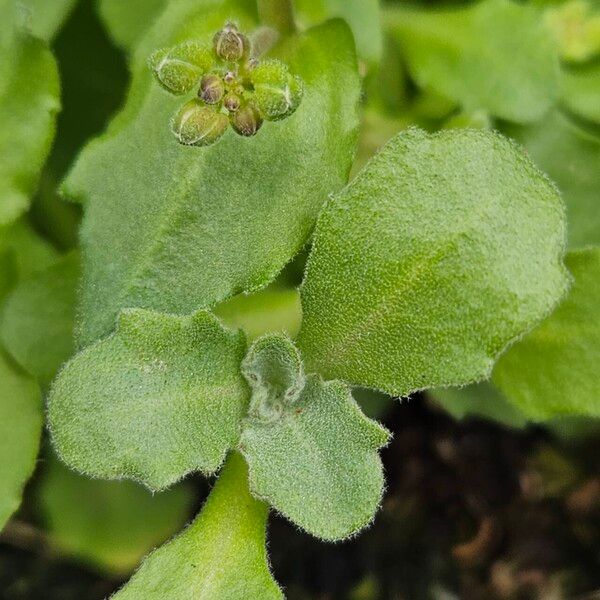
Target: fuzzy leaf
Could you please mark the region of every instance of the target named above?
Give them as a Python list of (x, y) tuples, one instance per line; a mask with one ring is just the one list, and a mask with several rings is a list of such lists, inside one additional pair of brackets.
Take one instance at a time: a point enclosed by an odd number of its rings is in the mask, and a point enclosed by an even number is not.
[(0, 318), (0, 338), (6, 349), (21, 366), (43, 384), (49, 383), (60, 367), (73, 353), (73, 331), (76, 289), (80, 271), (78, 254), (72, 254), (63, 258), (48, 269), (20, 282), (7, 299)]
[(114, 41), (126, 50), (131, 51), (153, 24), (167, 4), (167, 0), (113, 0), (97, 0), (99, 13)]
[(594, 122), (600, 125), (600, 63), (596, 62), (577, 68), (566, 69), (562, 71), (561, 78), (561, 97), (562, 101), (568, 109), (579, 116)]
[(255, 496), (264, 500), (296, 524), (317, 537), (330, 540), (342, 539), (357, 532), (371, 521), (381, 500), (384, 482), (381, 462), (377, 450), (388, 442), (388, 433), (375, 422), (365, 417), (352, 397), (349, 387), (341, 382), (324, 382), (316, 375), (304, 376), (300, 356), (290, 340), (281, 335), (270, 335), (257, 340), (244, 360), (243, 371), (253, 388), (249, 415), (244, 425), (239, 447), (248, 462), (250, 489)]
[(199, 470), (210, 475), (219, 468), (229, 448), (237, 441), (249, 393), (238, 369), (246, 349), (243, 333), (227, 331), (211, 313), (200, 312), (190, 317), (177, 317), (131, 308), (121, 313), (116, 332), (109, 337), (90, 346), (73, 358), (60, 373), (50, 392), (48, 417), (54, 442), (61, 456), (69, 466), (90, 475), (110, 479), (126, 477), (140, 481), (152, 489), (164, 489), (191, 471)]
[(381, 24), (379, 0), (295, 0), (294, 4), (297, 12), (298, 20), (303, 24), (315, 24), (332, 17), (338, 17), (346, 20), (351, 28), (355, 38), (359, 57), (370, 62), (379, 62), (383, 49), (383, 40)]
[(305, 97), (295, 114), (281, 123), (266, 123), (257, 136), (244, 140), (230, 129), (217, 144), (203, 149), (181, 147), (170, 132), (169, 122), (182, 101), (167, 94), (154, 82), (145, 62), (154, 49), (195, 36), (201, 41), (222, 26), (226, 16), (238, 19), (243, 30), (252, 23), (239, 7), (241, 0), (224, 2), (220, 9), (194, 0), (170, 4), (156, 28), (152, 29), (134, 56), (134, 78), (129, 102), (107, 135), (86, 148), (67, 181), (66, 191), (71, 197), (83, 199), (86, 211), (82, 231), (84, 267), (79, 342), (84, 345), (111, 331), (118, 311), (124, 307), (141, 307), (185, 315), (243, 291), (251, 291), (266, 285), (305, 243), (327, 194), (345, 185), (355, 149), (359, 84), (352, 37), (346, 25), (337, 20), (286, 41), (277, 54), (305, 84)]
[(298, 342), (308, 368), (328, 378), (337, 378), (397, 395), (406, 395), (417, 390), (437, 386), (460, 385), (488, 377), (495, 359), (507, 345), (547, 315), (568, 288), (568, 277), (562, 262), (565, 234), (563, 208), (559, 194), (552, 185), (515, 146), (497, 134), (482, 130), (451, 130), (432, 135), (413, 129), (396, 136), (339, 195), (333, 197), (320, 217), (302, 291), (303, 320)]
[(163, 493), (153, 495), (136, 483), (125, 481), (119, 482), (96, 480), (80, 476), (67, 469), (55, 459), (48, 461), (38, 492), (44, 530), (55, 547), (65, 554), (83, 561), (99, 569), (121, 576), (128, 573), (137, 566), (144, 555), (178, 531), (186, 523), (193, 500), (193, 493), (190, 486), (183, 484)]
[(35, 36), (44, 40), (50, 41), (60, 29), (61, 25), (68, 17), (77, 0), (18, 0), (26, 12), (26, 27)]
[(4, 526), (7, 520), (20, 504), (23, 487), (34, 470), (42, 430), (43, 418), (41, 396), (39, 388), (35, 382), (17, 369), (0, 349), (0, 531)]
[(267, 506), (251, 497), (248, 491), (246, 467), (239, 455), (232, 455), (218, 480), (200, 514), (192, 524), (179, 536), (151, 554), (130, 581), (114, 596), (112, 600), (189, 600), (193, 598), (212, 600), (283, 600), (283, 595), (270, 574), (265, 547)]
[(538, 327), (501, 357), (493, 373), (493, 382), (509, 400), (526, 415), (538, 420), (561, 415), (581, 414), (600, 417), (600, 377), (598, 371), (600, 360), (600, 319), (598, 313), (600, 305), (600, 248), (590, 248), (584, 250), (574, 251), (567, 255), (567, 265), (574, 277), (574, 284), (570, 293), (553, 314)]
[(400, 44), (412, 76), (421, 88), (430, 88), (460, 103), (469, 113), (480, 109), (495, 116), (518, 122), (529, 122), (540, 118), (550, 107), (558, 93), (558, 58), (554, 41), (535, 8), (505, 0), (485, 0), (457, 8), (431, 10), (397, 6), (386, 14), (390, 30)]
[(28, 208), (31, 197), (36, 188), (39, 175), (50, 147), (54, 134), (56, 114), (59, 108), (59, 82), (56, 64), (52, 55), (42, 42), (17, 28), (17, 11), (14, 0), (0, 0), (0, 87), (0, 226), (9, 223), (19, 217)]
[(551, 177), (561, 190), (567, 209), (569, 248), (580, 248), (590, 244), (600, 244), (600, 212), (598, 208), (600, 195), (600, 138), (587, 132), (558, 110), (550, 113), (540, 122), (529, 126), (506, 128), (506, 133), (523, 145), (536, 164)]

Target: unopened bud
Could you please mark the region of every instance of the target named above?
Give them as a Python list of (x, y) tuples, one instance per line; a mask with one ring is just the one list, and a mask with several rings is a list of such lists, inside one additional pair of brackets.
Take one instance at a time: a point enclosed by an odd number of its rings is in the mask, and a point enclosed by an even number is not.
[(228, 111), (233, 112), (237, 111), (240, 107), (241, 103), (240, 97), (233, 93), (228, 93), (223, 100), (223, 105)]
[(215, 74), (209, 74), (202, 78), (199, 92), (199, 96), (206, 104), (216, 104), (222, 99), (225, 92), (225, 87), (222, 78)]
[(170, 49), (164, 49), (154, 52), (149, 59), (149, 64), (156, 78), (163, 88), (176, 95), (181, 95), (188, 92), (197, 85), (203, 75), (212, 67), (213, 57), (210, 48), (200, 42), (190, 41), (178, 45)]
[(286, 65), (276, 60), (269, 60), (258, 65), (251, 73), (251, 79), (254, 86), (254, 95), (253, 100), (259, 110), (266, 120), (274, 121), (283, 119), (291, 115), (298, 107), (303, 97), (303, 85), (300, 78), (289, 73)]
[(203, 105), (199, 99), (194, 99), (185, 104), (176, 115), (172, 123), (172, 130), (180, 143), (185, 145), (202, 146), (207, 146), (216, 142), (226, 131), (228, 124), (228, 120), (225, 115), (217, 111), (215, 107)]
[(263, 120), (260, 114), (253, 105), (247, 104), (235, 112), (231, 115), (231, 123), (233, 128), (238, 134), (246, 137), (250, 137), (256, 134), (262, 125)]
[(230, 85), (232, 85), (236, 80), (236, 75), (234, 72), (230, 71), (225, 74), (224, 79), (225, 84)]
[(250, 50), (250, 44), (248, 39), (244, 34), (240, 33), (237, 27), (232, 23), (227, 23), (223, 29), (215, 34), (213, 41), (215, 51), (218, 57), (224, 60), (232, 62), (237, 61), (248, 55)]

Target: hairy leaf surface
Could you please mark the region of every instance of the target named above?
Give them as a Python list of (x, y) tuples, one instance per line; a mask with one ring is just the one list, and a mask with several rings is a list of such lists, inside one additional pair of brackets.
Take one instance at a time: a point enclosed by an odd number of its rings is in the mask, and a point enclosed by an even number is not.
[(266, 534), (267, 507), (252, 497), (248, 491), (246, 466), (240, 455), (232, 455), (217, 482), (199, 516), (181, 535), (152, 553), (125, 587), (114, 596), (112, 600), (189, 600), (193, 598), (212, 600), (283, 600), (283, 595), (270, 574), (265, 546)]
[(570, 248), (580, 248), (590, 244), (600, 244), (600, 138), (585, 131), (558, 110), (550, 113), (539, 123), (521, 127), (508, 127), (506, 132), (522, 144), (538, 166), (550, 176), (560, 189), (567, 208), (568, 238)]
[(600, 413), (600, 377), (597, 369), (600, 361), (600, 320), (597, 315), (600, 305), (600, 247), (570, 252), (567, 256), (567, 265), (574, 277), (574, 284), (570, 293), (553, 314), (531, 333), (501, 357), (493, 373), (493, 382), (512, 403), (526, 415), (539, 420), (561, 415), (579, 414), (599, 417)]
[(322, 539), (335, 540), (345, 538), (361, 529), (371, 521), (380, 503), (384, 483), (382, 467), (377, 450), (388, 442), (388, 433), (375, 422), (365, 417), (352, 397), (349, 387), (342, 382), (324, 382), (316, 375), (304, 376), (301, 360), (293, 344), (282, 335), (270, 335), (257, 340), (244, 361), (244, 372), (253, 389), (249, 415), (244, 425), (239, 447), (248, 462), (250, 488), (254, 495), (268, 502), (286, 517), (310, 533)]
[(65, 554), (105, 571), (118, 575), (129, 574), (138, 564), (144, 555), (176, 533), (186, 523), (193, 501), (193, 492), (189, 485), (181, 484), (166, 492), (154, 495), (135, 483), (127, 481), (103, 481), (81, 476), (67, 469), (53, 458), (47, 462), (38, 492), (44, 530), (55, 547)]
[(18, 370), (0, 349), (0, 531), (4, 526), (7, 520), (20, 504), (23, 487), (33, 472), (38, 452), (43, 420), (41, 396), (38, 385), (30, 378)]
[(49, 383), (60, 367), (73, 353), (73, 328), (74, 324), (76, 292), (80, 271), (79, 258), (77, 254), (71, 254), (61, 259), (46, 270), (20, 282), (7, 299), (0, 318), (0, 338), (6, 349), (21, 366), (43, 384)]
[(432, 135), (413, 129), (396, 136), (339, 195), (333, 197), (320, 217), (302, 291), (303, 321), (298, 343), (310, 371), (402, 396), (423, 388), (462, 384), (486, 378), (499, 352), (548, 314), (567, 289), (568, 277), (562, 262), (565, 240), (564, 211), (558, 191), (513, 144), (495, 133), (479, 130), (451, 130)]
[(190, 317), (178, 317), (137, 309), (121, 312), (116, 332), (109, 337), (90, 346), (74, 357), (59, 374), (50, 392), (48, 414), (53, 440), (62, 458), (73, 468), (93, 476), (108, 478), (129, 478), (141, 481), (153, 490), (165, 488), (192, 471), (199, 470), (210, 475), (219, 468), (228, 450), (237, 440), (249, 393), (239, 370), (246, 346), (243, 334), (226, 330), (214, 316), (202, 311)]
[(558, 93), (558, 59), (554, 41), (535, 8), (505, 0), (485, 0), (457, 8), (430, 10), (396, 6), (386, 14), (390, 30), (400, 44), (411, 74), (420, 87), (432, 89), (460, 103), (469, 113), (481, 109), (495, 116), (518, 122), (529, 122), (540, 118), (550, 107)]
[(79, 342), (84, 345), (111, 331), (118, 311), (124, 307), (141, 307), (185, 315), (243, 291), (251, 291), (266, 285), (305, 243), (327, 194), (340, 189), (346, 182), (355, 147), (359, 84), (352, 35), (345, 24), (336, 20), (287, 41), (276, 53), (305, 84), (305, 95), (295, 115), (282, 122), (266, 123), (254, 138), (242, 138), (230, 130), (216, 145), (200, 149), (180, 146), (170, 131), (169, 121), (182, 101), (169, 95), (153, 82), (145, 61), (154, 49), (190, 38), (205, 38), (221, 27), (226, 18), (236, 18), (244, 29), (252, 22), (236, 1), (203, 3), (187, 0), (170, 5), (138, 48), (133, 61), (134, 78), (128, 104), (106, 135), (86, 148), (67, 181), (66, 193), (85, 202), (85, 216), (82, 229), (84, 267)]
[(47, 155), (54, 134), (56, 114), (59, 108), (59, 82), (56, 64), (52, 55), (42, 42), (20, 29), (17, 24), (17, 10), (15, 0), (0, 0), (0, 113), (0, 225), (7, 224), (19, 217), (29, 206), (30, 198), (35, 190), (40, 172)]

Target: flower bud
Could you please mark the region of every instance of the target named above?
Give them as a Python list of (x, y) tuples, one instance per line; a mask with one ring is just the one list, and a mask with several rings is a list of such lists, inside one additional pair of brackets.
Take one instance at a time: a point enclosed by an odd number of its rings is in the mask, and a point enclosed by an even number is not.
[(231, 23), (227, 23), (223, 29), (215, 34), (213, 41), (215, 51), (218, 57), (224, 60), (232, 62), (237, 61), (248, 55), (250, 50), (250, 44), (248, 39), (244, 34), (240, 33), (235, 24)]
[(213, 59), (210, 49), (205, 45), (199, 42), (192, 41), (180, 44), (170, 49), (164, 49), (154, 52), (149, 59), (149, 65), (161, 86), (168, 91), (176, 95), (181, 95), (188, 92), (197, 85), (201, 77), (212, 67)]
[(226, 131), (228, 124), (228, 120), (225, 115), (217, 111), (215, 107), (204, 105), (199, 99), (194, 99), (185, 104), (178, 112), (174, 118), (172, 124), (172, 130), (180, 143), (185, 145), (202, 146), (207, 146), (216, 142)]
[(299, 107), (303, 94), (303, 85), (300, 78), (289, 73), (286, 65), (276, 60), (269, 60), (258, 65), (250, 74), (254, 89), (254, 95), (253, 100), (256, 106), (266, 120), (274, 121), (283, 119), (289, 116)]
[(235, 94), (230, 92), (224, 97), (223, 101), (223, 105), (229, 112), (233, 112), (237, 111), (240, 107), (241, 103), (240, 97)]
[(225, 87), (222, 78), (215, 74), (204, 75), (201, 81), (199, 93), (199, 97), (207, 104), (215, 104), (221, 101), (225, 92)]
[(254, 136), (262, 126), (263, 120), (260, 114), (253, 105), (247, 104), (235, 112), (230, 116), (232, 127), (238, 134), (247, 137)]

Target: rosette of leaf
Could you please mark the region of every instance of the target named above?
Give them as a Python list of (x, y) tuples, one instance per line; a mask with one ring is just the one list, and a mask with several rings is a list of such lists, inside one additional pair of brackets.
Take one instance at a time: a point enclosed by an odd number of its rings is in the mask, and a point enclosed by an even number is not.
[(299, 106), (303, 93), (303, 86), (300, 78), (291, 74), (287, 66), (279, 60), (270, 59), (261, 63), (253, 54), (252, 44), (247, 36), (240, 32), (235, 24), (229, 22), (214, 35), (212, 48), (198, 41), (188, 41), (169, 49), (158, 50), (150, 57), (149, 64), (161, 86), (174, 95), (183, 95), (197, 88), (197, 97), (189, 101), (181, 107), (172, 120), (172, 130), (177, 140), (183, 145), (208, 146), (219, 140), (225, 132), (229, 123), (235, 132), (244, 137), (254, 136), (262, 126), (264, 120), (277, 121), (289, 117)]

